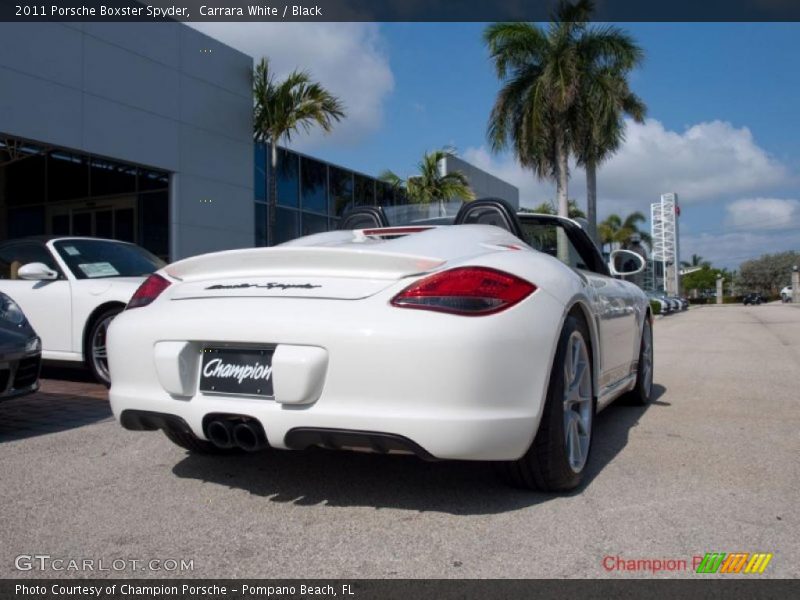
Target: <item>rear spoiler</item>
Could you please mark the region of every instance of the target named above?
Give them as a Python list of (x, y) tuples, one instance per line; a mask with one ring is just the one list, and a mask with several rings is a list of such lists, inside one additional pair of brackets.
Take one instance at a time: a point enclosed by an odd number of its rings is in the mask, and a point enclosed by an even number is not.
[(163, 270), (172, 278), (183, 281), (194, 281), (217, 277), (272, 276), (318, 276), (387, 279), (394, 280), (407, 276), (429, 272), (443, 265), (445, 260), (439, 258), (386, 252), (364, 249), (300, 246), (292, 247), (280, 247), (234, 250), (192, 257), (169, 265)]

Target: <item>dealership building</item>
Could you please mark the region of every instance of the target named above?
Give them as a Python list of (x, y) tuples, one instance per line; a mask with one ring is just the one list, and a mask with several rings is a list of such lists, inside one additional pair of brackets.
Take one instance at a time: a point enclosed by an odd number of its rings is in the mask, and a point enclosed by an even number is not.
[[(95, 236), (133, 241), (170, 260), (216, 250), (266, 245), (267, 195), (273, 174), (277, 179), (276, 243), (336, 227), (343, 212), (354, 205), (390, 205), (406, 202), (401, 192), (374, 177), (282, 148), (275, 174), (270, 172), (267, 148), (253, 141), (251, 77), (253, 58), (180, 23), (1, 23), (0, 34), (0, 240), (38, 234)], [(519, 207), (518, 189), (455, 157), (440, 165), (443, 171), (459, 170), (467, 175), (477, 196), (500, 197)]]

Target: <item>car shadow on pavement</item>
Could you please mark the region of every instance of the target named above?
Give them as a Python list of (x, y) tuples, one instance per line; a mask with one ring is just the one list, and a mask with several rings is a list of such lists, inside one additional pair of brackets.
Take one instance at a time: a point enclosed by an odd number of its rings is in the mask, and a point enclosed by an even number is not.
[(111, 418), (112, 414), (109, 403), (92, 397), (44, 392), (40, 392), (0, 403), (0, 443), (69, 430)]
[[(546, 494), (510, 488), (498, 478), (492, 463), (448, 461), (428, 462), (410, 456), (366, 454), (353, 452), (313, 449), (299, 452), (273, 450), (251, 455), (211, 456), (189, 454), (172, 468), (176, 476), (245, 490), (254, 495), (266, 497), (271, 501), (298, 505), (359, 506), (438, 512), (460, 515), (495, 514), (524, 508), (561, 497), (557, 494)], [(664, 386), (654, 385), (654, 400), (648, 408), (614, 404), (598, 415), (595, 428), (596, 435), (590, 463), (584, 483), (569, 495), (579, 494), (627, 444), (629, 432), (649, 408), (661, 409), (670, 405), (658, 400), (665, 392)]]
[(44, 379), (50, 379), (75, 382), (78, 383), (97, 383), (97, 381), (93, 376), (89, 369), (79, 364), (65, 366), (56, 362), (44, 362), (40, 376)]

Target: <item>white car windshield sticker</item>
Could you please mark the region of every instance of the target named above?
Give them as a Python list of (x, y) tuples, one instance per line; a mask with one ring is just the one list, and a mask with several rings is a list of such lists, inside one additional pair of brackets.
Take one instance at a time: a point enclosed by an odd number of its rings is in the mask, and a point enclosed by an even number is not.
[(90, 278), (114, 276), (119, 275), (119, 273), (110, 262), (98, 262), (96, 263), (89, 263), (79, 264), (78, 266), (85, 275)]
[(73, 246), (64, 246), (64, 250), (67, 254), (71, 256), (75, 256), (80, 254), (79, 250)]

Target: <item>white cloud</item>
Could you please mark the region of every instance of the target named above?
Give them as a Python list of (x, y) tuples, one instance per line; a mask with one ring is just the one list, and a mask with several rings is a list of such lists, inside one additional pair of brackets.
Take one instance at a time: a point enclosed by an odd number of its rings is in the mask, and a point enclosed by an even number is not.
[[(658, 200), (661, 193), (672, 191), (677, 192), (683, 204), (711, 201), (755, 191), (760, 192), (775, 188), (791, 180), (788, 169), (757, 144), (748, 128), (737, 128), (729, 123), (720, 121), (703, 122), (690, 127), (682, 133), (668, 130), (658, 120), (650, 119), (643, 124), (627, 122), (626, 140), (619, 152), (602, 165), (598, 173), (598, 210), (602, 216), (611, 212), (637, 210), (648, 212), (650, 203)], [(553, 183), (537, 181), (530, 171), (521, 168), (511, 156), (492, 156), (484, 147), (466, 149), (466, 159), (520, 187), (523, 204), (532, 205), (555, 196)], [(585, 196), (585, 175), (581, 169), (573, 168), (570, 183), (570, 196), (582, 200)]]
[(726, 226), (737, 229), (759, 230), (796, 228), (800, 227), (800, 201), (793, 199), (758, 198), (742, 199), (729, 203), (726, 207), (727, 216), (725, 222)]
[(299, 136), (293, 146), (305, 150), (332, 143), (353, 143), (378, 129), (382, 125), (384, 102), (394, 87), (394, 80), (378, 25), (370, 23), (206, 23), (190, 23), (195, 28), (253, 57), (257, 61), (264, 56), (268, 56), (278, 76), (284, 76), (296, 68), (307, 71), (345, 104), (347, 117), (338, 124), (330, 135), (325, 136), (316, 128), (308, 135)]

